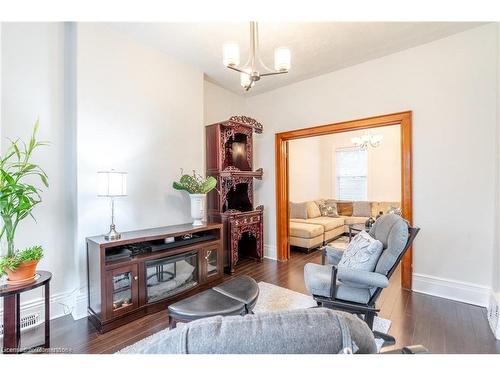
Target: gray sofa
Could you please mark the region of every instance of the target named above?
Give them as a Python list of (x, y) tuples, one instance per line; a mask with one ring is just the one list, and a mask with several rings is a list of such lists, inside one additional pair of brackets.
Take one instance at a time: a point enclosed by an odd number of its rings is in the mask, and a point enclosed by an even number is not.
[(344, 347), (353, 348), (354, 353), (376, 353), (377, 349), (373, 333), (363, 321), (353, 315), (324, 308), (313, 308), (279, 312), (262, 313), (253, 315), (217, 317), (202, 319), (181, 325), (172, 330), (163, 332), (148, 338), (146, 343), (138, 343), (122, 350), (119, 354), (336, 354), (344, 351)]

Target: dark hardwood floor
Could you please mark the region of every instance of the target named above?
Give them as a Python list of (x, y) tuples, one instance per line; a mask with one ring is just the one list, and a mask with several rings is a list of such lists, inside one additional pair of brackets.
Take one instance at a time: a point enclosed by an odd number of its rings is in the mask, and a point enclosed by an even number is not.
[[(400, 273), (395, 273), (388, 288), (383, 292), (379, 300), (380, 316), (391, 320), (392, 324), (389, 333), (397, 339), (396, 347), (414, 344), (423, 344), (433, 353), (500, 353), (500, 341), (496, 341), (488, 325), (485, 308), (403, 290), (400, 286)], [(120, 349), (163, 329), (168, 326), (168, 317), (165, 311), (148, 316), (104, 334), (99, 334), (86, 318), (76, 321), (69, 315), (51, 321), (52, 337), (52, 348), (67, 348), (73, 353), (113, 353)], [(320, 252), (305, 254), (293, 252), (290, 262), (278, 262), (267, 259), (261, 264), (246, 260), (238, 266), (235, 275), (247, 274), (259, 281), (263, 281), (307, 294), (303, 279), (303, 267), (308, 262), (320, 262)], [(22, 334), (23, 346), (41, 339), (43, 332), (41, 327)]]

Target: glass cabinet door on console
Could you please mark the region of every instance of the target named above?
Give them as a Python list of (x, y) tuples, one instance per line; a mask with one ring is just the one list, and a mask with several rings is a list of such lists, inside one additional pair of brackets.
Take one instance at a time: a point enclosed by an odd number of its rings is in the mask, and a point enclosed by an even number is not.
[(138, 307), (138, 280), (137, 265), (133, 264), (118, 268), (113, 270), (107, 271), (107, 284), (106, 288), (107, 292), (107, 311), (111, 317), (115, 317), (121, 315)]
[(217, 247), (213, 247), (211, 248), (207, 248), (202, 251), (203, 257), (201, 264), (202, 264), (202, 276), (205, 281), (209, 280), (214, 277), (220, 277), (222, 270), (222, 260), (219, 254)]

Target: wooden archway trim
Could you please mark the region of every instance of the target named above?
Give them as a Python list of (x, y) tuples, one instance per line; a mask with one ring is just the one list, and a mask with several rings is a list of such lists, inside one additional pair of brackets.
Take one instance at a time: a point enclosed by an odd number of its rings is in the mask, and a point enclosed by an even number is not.
[[(397, 113), (337, 123), (329, 124), (277, 133), (275, 137), (276, 200), (277, 259), (284, 262), (290, 258), (289, 239), (289, 210), (288, 206), (289, 198), (288, 141), (297, 139), (337, 133), (399, 124), (401, 133), (400, 139), (401, 143), (401, 204), (403, 216), (412, 224), (412, 111)], [(402, 262), (401, 282), (404, 289), (412, 289), (412, 249), (410, 248)]]

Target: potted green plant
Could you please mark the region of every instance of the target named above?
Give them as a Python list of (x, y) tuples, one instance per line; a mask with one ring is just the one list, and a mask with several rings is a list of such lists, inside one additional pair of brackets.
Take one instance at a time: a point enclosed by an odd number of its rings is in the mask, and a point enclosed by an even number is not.
[(37, 263), (43, 256), (43, 250), (41, 246), (34, 246), (21, 250), (15, 250), (14, 242), (16, 231), (20, 222), (30, 215), (34, 219), (32, 212), (35, 206), (42, 202), (39, 188), (27, 182), (27, 180), (33, 181), (33, 177), (37, 179), (48, 188), (48, 178), (43, 169), (32, 161), (33, 154), (36, 149), (47, 144), (46, 142), (37, 141), (36, 137), (39, 125), (38, 120), (34, 126), (32, 134), (28, 143), (19, 140), (11, 141), (8, 149), (0, 158), (0, 213), (3, 223), (0, 235), (0, 240), (6, 239), (7, 247), (7, 254), (0, 259), (0, 276), (7, 273), (7, 282), (12, 284), (31, 281), (35, 276)]
[(193, 221), (193, 226), (197, 226), (202, 225), (202, 221), (204, 216), (206, 201), (206, 194), (215, 188), (217, 183), (216, 179), (211, 176), (204, 178), (193, 170), (193, 175), (184, 174), (181, 168), (181, 176), (179, 181), (173, 181), (173, 188), (177, 190), (183, 191), (183, 190), (188, 192), (191, 200), (191, 214)]

